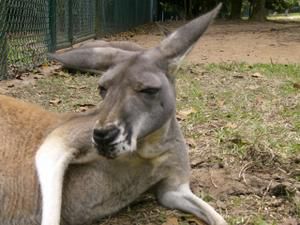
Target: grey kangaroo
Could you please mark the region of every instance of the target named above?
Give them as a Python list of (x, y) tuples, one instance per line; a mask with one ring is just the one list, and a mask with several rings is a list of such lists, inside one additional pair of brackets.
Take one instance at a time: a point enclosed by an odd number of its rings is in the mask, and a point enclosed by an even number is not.
[(212, 11), (196, 19), (181, 27), (164, 39), (157, 47), (145, 50), (140, 48), (133, 51), (111, 46), (81, 48), (53, 56), (62, 63), (71, 67), (96, 70), (105, 69), (106, 71), (99, 80), (99, 92), (103, 99), (98, 106), (84, 113), (55, 113), (46, 111), (39, 107), (7, 96), (0, 95), (0, 225), (7, 225), (85, 225), (90, 224), (125, 207), (151, 188), (154, 192), (159, 203), (166, 207), (191, 213), (210, 225), (226, 225), (225, 220), (208, 204), (192, 193), (189, 186), (190, 167), (186, 145), (175, 116), (175, 78), (172, 72), (204, 32), (218, 12), (220, 5)]

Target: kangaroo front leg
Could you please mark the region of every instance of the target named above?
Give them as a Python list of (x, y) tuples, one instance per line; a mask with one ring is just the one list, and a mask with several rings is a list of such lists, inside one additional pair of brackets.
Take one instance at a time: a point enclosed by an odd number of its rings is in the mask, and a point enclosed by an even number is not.
[(68, 165), (73, 158), (75, 150), (66, 147), (61, 139), (53, 137), (48, 137), (45, 141), (41, 146), (38, 151), (36, 155), (36, 166), (42, 194), (42, 225), (59, 225), (60, 223), (61, 212), (62, 194), (63, 179), (65, 171)]
[(227, 224), (223, 217), (215, 211), (213, 207), (192, 193), (190, 189), (189, 184), (183, 184), (175, 189), (167, 189), (158, 190), (158, 199), (161, 204), (166, 207), (179, 210), (193, 214), (205, 222), (210, 225), (225, 225)]

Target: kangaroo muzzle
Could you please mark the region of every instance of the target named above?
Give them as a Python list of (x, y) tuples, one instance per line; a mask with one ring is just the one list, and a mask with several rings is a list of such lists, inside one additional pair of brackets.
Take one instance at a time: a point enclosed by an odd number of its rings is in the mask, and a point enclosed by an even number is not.
[(95, 146), (99, 154), (107, 158), (115, 158), (122, 154), (135, 151), (136, 147), (136, 139), (133, 135), (132, 130), (130, 126), (126, 126), (123, 124), (114, 123), (103, 127), (95, 127), (93, 131), (93, 135), (92, 139)]
[(93, 141), (99, 153), (100, 154), (108, 158), (115, 158), (117, 155), (116, 148), (115, 148), (117, 144), (116, 141), (118, 138), (120, 133), (120, 129), (116, 126), (112, 125), (107, 127), (101, 128), (95, 128), (93, 132)]

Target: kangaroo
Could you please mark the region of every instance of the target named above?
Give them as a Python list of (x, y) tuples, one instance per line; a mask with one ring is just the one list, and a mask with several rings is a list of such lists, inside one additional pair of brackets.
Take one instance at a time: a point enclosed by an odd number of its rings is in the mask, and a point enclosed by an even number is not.
[(217, 14), (221, 4), (213, 10), (181, 27), (164, 39), (157, 47), (139, 51), (127, 51), (123, 49), (110, 47), (80, 48), (54, 56), (65, 64), (78, 68), (98, 70), (106, 68), (99, 81), (99, 92), (103, 99), (95, 108), (83, 113), (55, 113), (47, 111), (38, 106), (10, 97), (0, 95), (0, 225), (76, 225), (91, 224), (99, 219), (116, 212), (132, 202), (151, 188), (161, 205), (193, 214), (210, 225), (226, 225), (225, 219), (208, 204), (191, 192), (189, 185), (190, 167), (186, 145), (175, 115), (175, 78), (172, 72), (197, 41)]
[[(146, 50), (143, 47), (135, 43), (127, 41), (112, 41), (108, 42), (103, 40), (95, 40), (90, 42), (84, 43), (79, 45), (79, 48), (83, 49), (84, 48), (97, 48), (101, 47), (112, 48), (107, 50), (113, 51), (112, 49), (116, 48), (119, 50), (131, 51), (136, 52), (140, 52)], [(64, 68), (77, 71), (87, 72), (98, 73), (102, 73), (105, 68), (106, 67), (102, 68), (101, 67), (94, 69), (96, 68), (88, 68), (91, 66), (87, 65), (80, 67), (77, 63), (75, 66), (74, 61), (72, 64), (64, 63), (64, 57), (62, 60), (61, 55), (53, 54), (49, 53), (48, 55), (48, 59), (58, 61), (62, 63)], [(170, 32), (167, 28), (163, 26), (158, 23), (156, 23), (157, 26), (160, 32), (166, 37), (170, 34)], [(94, 63), (94, 64), (98, 63), (98, 59), (96, 57)], [(91, 62), (88, 63), (91, 64)]]

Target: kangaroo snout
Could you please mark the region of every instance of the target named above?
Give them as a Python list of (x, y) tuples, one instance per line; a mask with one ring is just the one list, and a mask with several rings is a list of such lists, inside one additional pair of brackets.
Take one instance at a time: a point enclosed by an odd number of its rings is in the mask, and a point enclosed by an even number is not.
[(120, 129), (114, 125), (112, 126), (101, 128), (95, 128), (93, 132), (93, 138), (96, 145), (103, 147), (107, 147), (111, 145), (115, 141), (118, 136), (120, 132)]
[(117, 142), (120, 133), (120, 129), (116, 126), (112, 125), (107, 127), (101, 128), (95, 128), (93, 131), (93, 141), (97, 150), (100, 155), (102, 155), (107, 158), (113, 158), (117, 157), (118, 153), (117, 148), (116, 150)]

